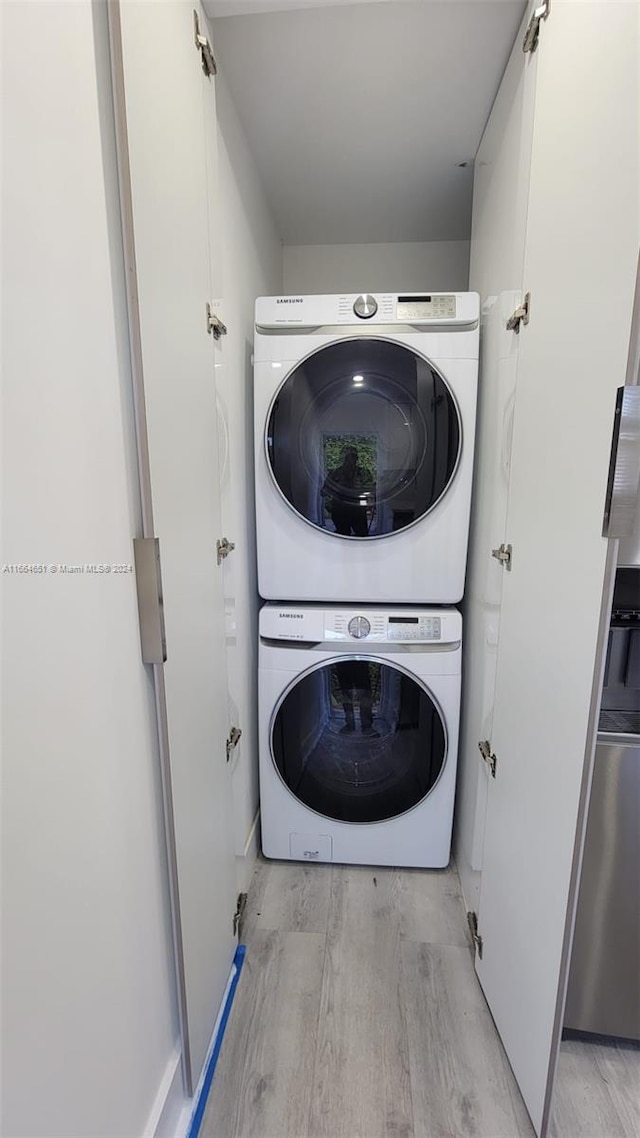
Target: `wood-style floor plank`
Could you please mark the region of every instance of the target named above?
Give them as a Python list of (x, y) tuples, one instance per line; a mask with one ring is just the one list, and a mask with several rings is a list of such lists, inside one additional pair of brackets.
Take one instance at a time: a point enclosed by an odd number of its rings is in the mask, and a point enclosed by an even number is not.
[(406, 1008), (415, 1135), (425, 1138), (533, 1138), (533, 1130), (473, 970), (473, 962), (467, 947), (430, 945), (404, 941), (402, 945), (402, 975), (401, 998)]
[(582, 1039), (569, 1039), (562, 1042), (554, 1091), (549, 1138), (636, 1138), (640, 1133), (640, 1044)]
[(316, 864), (285, 862), (267, 862), (263, 860), (261, 867), (262, 886), (259, 898), (259, 909), (256, 915), (256, 927), (262, 929), (273, 929), (283, 932), (297, 932), (326, 933), (329, 907), (333, 867), (329, 864)]
[(333, 876), (309, 1133), (309, 1138), (411, 1138), (414, 1134), (405, 1014), (400, 993), (400, 936), (394, 909), (397, 880), (395, 873), (341, 866)]
[(612, 1104), (627, 1128), (628, 1135), (637, 1137), (640, 1133), (640, 1042), (618, 1041), (614, 1044), (602, 1047), (599, 1063), (602, 1074), (608, 1085)]
[(304, 1138), (308, 1133), (325, 945), (325, 936), (318, 934), (255, 929), (252, 934), (200, 1134), (202, 1138)]
[(401, 938), (423, 943), (449, 945), (462, 947), (471, 945), (459, 880), (456, 870), (451, 867), (445, 870), (394, 870), (397, 877), (396, 901), (400, 926)]
[[(270, 862), (260, 858), (250, 889), (242, 928), (247, 954), (203, 1123), (201, 1138), (532, 1138), (533, 1131), (475, 975), (456, 869), (441, 871), (401, 870)], [(640, 1047), (565, 1041), (562, 1047), (551, 1138), (636, 1138), (640, 1131)]]

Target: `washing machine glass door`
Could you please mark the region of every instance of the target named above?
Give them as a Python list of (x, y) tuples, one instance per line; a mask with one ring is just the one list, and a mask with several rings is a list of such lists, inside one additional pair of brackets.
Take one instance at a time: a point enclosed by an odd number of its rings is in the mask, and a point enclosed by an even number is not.
[(363, 539), (381, 537), (409, 527), (435, 507), (448, 488), (456, 472), (461, 449), (461, 427), (458, 407), (446, 382), (431, 363), (405, 346), (381, 339), (361, 338), (337, 341), (311, 354), (286, 377), (272, 404), (268, 418), (266, 436), (268, 462), (274, 482), (287, 502), (305, 521), (340, 538)]
[(345, 657), (314, 668), (294, 682), (282, 698), (272, 721), (271, 740), (272, 756), (278, 772), (290, 791), (305, 805), (323, 816), (353, 823), (367, 823), (393, 818), (413, 808), (431, 792), (439, 777), (446, 759), (446, 732), (442, 716), (433, 698), (419, 682), (399, 667), (370, 658)]

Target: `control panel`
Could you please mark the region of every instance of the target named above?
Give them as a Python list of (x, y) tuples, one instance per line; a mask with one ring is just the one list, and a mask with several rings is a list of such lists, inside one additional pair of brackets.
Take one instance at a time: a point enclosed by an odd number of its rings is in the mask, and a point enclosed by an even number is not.
[(475, 293), (457, 293), (379, 294), (362, 293), (337, 295), (305, 296), (259, 297), (254, 310), (257, 330), (298, 327), (304, 331), (326, 326), (345, 325), (410, 324), (425, 328), (470, 330), (477, 328), (479, 317), (479, 296)]
[(321, 605), (282, 606), (275, 603), (268, 603), (260, 611), (260, 634), (267, 639), (350, 645), (357, 650), (358, 645), (375, 644), (402, 644), (445, 645), (459, 642), (462, 634), (461, 615), (456, 609), (430, 609), (401, 606), (385, 609), (370, 605), (363, 605), (356, 609), (346, 605), (325, 608)]
[(442, 618), (432, 613), (399, 613), (371, 612), (365, 615), (357, 613), (352, 615), (348, 612), (332, 610), (325, 612), (325, 639), (334, 640), (364, 640), (381, 642), (395, 642), (418, 641), (422, 642), (439, 641), (442, 637)]

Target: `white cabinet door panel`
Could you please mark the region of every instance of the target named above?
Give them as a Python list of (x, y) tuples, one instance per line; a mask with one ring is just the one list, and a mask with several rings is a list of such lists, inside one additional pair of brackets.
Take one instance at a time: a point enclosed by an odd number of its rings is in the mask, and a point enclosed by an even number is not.
[[(119, 7), (139, 307), (153, 521), (161, 552), (167, 650), (164, 678), (184, 979), (186, 1041), (190, 1055), (186, 1072), (189, 1090), (197, 1083), (229, 973), (235, 945), (232, 929), (235, 888), (230, 777), (225, 752), (228, 718), (222, 573), (216, 562), (216, 539), (222, 536), (220, 526), (218, 448), (213, 343), (206, 326), (206, 305), (211, 299), (210, 253), (205, 140), (205, 101), (215, 100), (213, 80), (205, 77), (194, 39), (193, 2), (174, 0), (157, 4), (123, 0)], [(202, 31), (206, 31), (205, 18), (199, 9)]]
[(516, 406), (506, 535), (513, 548), (513, 570), (504, 576), (492, 743), (498, 760), (497, 779), (490, 781), (479, 918), (484, 944), (478, 974), (536, 1129), (543, 1125), (575, 834), (584, 764), (607, 546), (601, 532), (616, 388), (624, 382), (638, 242), (638, 5), (625, 3), (556, 3), (542, 28), (539, 49), (524, 283), (532, 296), (531, 322), (520, 334)]
[(465, 677), (457, 806), (457, 862), (468, 907), (477, 911), (481, 869), (489, 770), (483, 762), (478, 747), (479, 740), (491, 740), (503, 571), (490, 552), (506, 540), (506, 523), (519, 336), (506, 328), (507, 321), (523, 297), (524, 254), (529, 186), (537, 55), (525, 57), (520, 48), (527, 20), (524, 20), (480, 144), (475, 163), (470, 286), (481, 295), (481, 341), (477, 437), (468, 567), (464, 611)]

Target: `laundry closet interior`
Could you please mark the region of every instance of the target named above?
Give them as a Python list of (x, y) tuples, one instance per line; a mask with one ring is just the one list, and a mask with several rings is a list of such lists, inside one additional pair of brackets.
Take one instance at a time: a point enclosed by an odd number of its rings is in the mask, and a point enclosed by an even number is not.
[[(620, 561), (618, 539), (633, 535), (633, 510), (617, 521), (610, 470), (618, 389), (639, 384), (640, 7), (634, 0), (245, 0), (110, 1), (92, 15), (108, 221), (105, 231), (121, 326), (118, 350), (130, 369), (129, 461), (141, 504), (134, 544), (143, 659), (156, 729), (168, 965), (177, 1058), (168, 1089), (189, 1104), (201, 1093), (215, 1022), (227, 996), (246, 904), (254, 928), (269, 872), (287, 864), (308, 883), (349, 865), (381, 870), (412, 870), (397, 888), (410, 891), (420, 875), (453, 874), (461, 935), (526, 1110), (521, 1133), (568, 1138), (632, 1135), (640, 1124), (637, 976), (628, 983), (629, 1029), (571, 1032), (565, 1014), (612, 604), (626, 630), (636, 619), (637, 548)], [(626, 932), (637, 936), (637, 875), (630, 874)], [(625, 602), (619, 600), (618, 564), (630, 567)], [(243, 994), (241, 973), (227, 1033)]]

